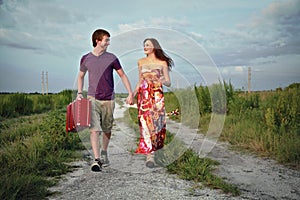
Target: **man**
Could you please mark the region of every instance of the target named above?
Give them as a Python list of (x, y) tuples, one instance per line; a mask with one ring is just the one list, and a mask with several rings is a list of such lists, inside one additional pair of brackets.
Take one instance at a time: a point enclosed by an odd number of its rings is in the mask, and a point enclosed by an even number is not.
[[(120, 64), (118, 58), (113, 54), (106, 51), (108, 46), (110, 43), (110, 35), (108, 31), (101, 29), (97, 29), (92, 36), (92, 40), (94, 49), (90, 52), (82, 57), (80, 63), (80, 71), (78, 77), (78, 91), (77, 98), (83, 98), (82, 91), (86, 72), (88, 72), (88, 96), (92, 101), (92, 120), (90, 130), (90, 138), (92, 149), (94, 156), (94, 162), (91, 166), (91, 171), (101, 171), (102, 165), (106, 167), (109, 163), (107, 152), (108, 145), (111, 137), (111, 131), (113, 124), (113, 114), (115, 102), (114, 101), (114, 89), (113, 70), (116, 70), (129, 94), (126, 100), (127, 104), (133, 104), (133, 97), (130, 83)], [(100, 153), (99, 136), (100, 132), (103, 132), (103, 141), (101, 155)]]

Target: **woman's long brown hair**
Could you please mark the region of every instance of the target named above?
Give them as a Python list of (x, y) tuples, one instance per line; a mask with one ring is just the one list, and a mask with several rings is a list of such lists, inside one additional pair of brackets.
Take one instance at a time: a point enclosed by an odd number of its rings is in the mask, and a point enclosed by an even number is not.
[(143, 44), (145, 44), (145, 43), (147, 40), (151, 41), (154, 47), (154, 53), (157, 59), (158, 58), (159, 60), (166, 61), (170, 71), (174, 65), (174, 63), (172, 59), (164, 52), (159, 43), (156, 39), (152, 38), (148, 38), (144, 40)]

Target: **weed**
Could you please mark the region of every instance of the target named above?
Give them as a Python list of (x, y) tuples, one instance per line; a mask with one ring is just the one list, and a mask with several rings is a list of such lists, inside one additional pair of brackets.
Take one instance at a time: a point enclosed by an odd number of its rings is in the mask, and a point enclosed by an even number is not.
[(212, 174), (213, 166), (218, 164), (218, 162), (212, 160), (207, 158), (201, 158), (190, 149), (189, 149), (175, 161), (167, 166), (168, 173), (177, 174), (180, 178), (197, 182), (202, 182), (204, 185), (214, 189), (221, 189), (226, 193), (230, 193), (235, 196), (240, 195), (240, 192), (236, 186), (227, 183), (222, 179)]

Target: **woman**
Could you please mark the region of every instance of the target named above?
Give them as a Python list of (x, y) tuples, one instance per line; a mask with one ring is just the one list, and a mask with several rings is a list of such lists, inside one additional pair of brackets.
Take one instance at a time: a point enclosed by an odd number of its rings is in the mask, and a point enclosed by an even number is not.
[(168, 87), (171, 85), (169, 72), (174, 64), (172, 59), (164, 52), (156, 39), (148, 38), (143, 41), (144, 47), (144, 52), (146, 57), (138, 60), (139, 81), (134, 92), (134, 96), (138, 94), (137, 98), (138, 102), (138, 116), (140, 131), (140, 139), (138, 147), (135, 152), (139, 154), (143, 154), (147, 155), (146, 164), (147, 167), (154, 167), (154, 152), (157, 150), (162, 148), (164, 144), (164, 140), (166, 136), (166, 130), (165, 109), (164, 102), (163, 85)]

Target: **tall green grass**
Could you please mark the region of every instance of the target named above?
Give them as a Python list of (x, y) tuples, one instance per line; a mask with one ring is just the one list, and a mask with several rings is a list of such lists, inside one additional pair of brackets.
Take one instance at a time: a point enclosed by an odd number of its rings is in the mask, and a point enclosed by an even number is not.
[[(292, 84), (284, 89), (278, 89), (275, 91), (253, 92), (249, 94), (234, 90), (233, 86), (224, 82), (223, 84), (226, 95), (226, 117), (221, 139), (228, 141), (235, 146), (255, 152), (261, 155), (271, 157), (284, 164), (299, 167), (300, 163), (300, 83)], [(224, 113), (224, 107), (216, 107), (216, 110), (212, 110), (211, 100), (220, 90), (221, 86), (214, 85), (212, 86), (194, 86), (194, 91), (189, 88), (165, 94), (165, 103), (168, 110), (173, 110), (179, 107), (180, 112), (184, 108), (188, 114), (184, 116), (176, 116), (175, 119), (188, 125), (193, 124), (198, 124), (195, 121), (196, 112), (200, 113), (199, 123), (198, 129), (205, 134), (208, 128), (210, 121), (210, 117), (212, 113)], [(200, 107), (194, 109), (194, 107), (185, 105), (192, 102), (186, 98), (191, 97), (188, 93), (196, 93), (198, 104), (192, 104)], [(219, 101), (223, 105), (225, 99), (221, 98)]]
[(55, 109), (62, 109), (66, 105), (72, 101), (72, 97), (73, 91), (71, 90), (64, 90), (57, 94), (51, 94), (47, 95), (35, 94), (17, 93), (7, 94), (0, 94), (0, 120), (4, 118), (11, 118), (20, 116), (33, 114), (40, 113), (48, 111)]
[[(80, 140), (76, 134), (67, 134), (65, 131), (65, 110), (56, 110), (45, 114), (35, 115), (31, 117), (25, 117), (17, 119), (7, 119), (2, 123), (4, 128), (1, 131), (0, 162), (1, 171), (0, 180), (1, 189), (0, 190), (0, 199), (44, 199), (52, 193), (48, 191), (48, 187), (56, 184), (57, 180), (55, 178), (73, 169), (66, 163), (78, 157), (76, 150), (82, 148)], [(8, 136), (13, 134), (14, 137)]]
[(300, 146), (296, 144), (300, 144), (300, 104), (300, 88), (299, 86), (295, 88), (289, 88), (275, 92), (259, 92), (248, 95), (240, 95), (235, 97), (236, 103), (229, 105), (232, 112), (228, 115), (223, 133), (224, 138), (232, 143), (256, 152), (264, 156), (269, 156), (277, 160), (282, 163), (294, 166), (299, 166), (300, 162)]
[(6, 143), (14, 143), (14, 142), (33, 135), (39, 127), (46, 115), (47, 114), (34, 114), (36, 115), (17, 117), (19, 118), (13, 118), (7, 119), (1, 122), (0, 125), (0, 146), (1, 146)]

